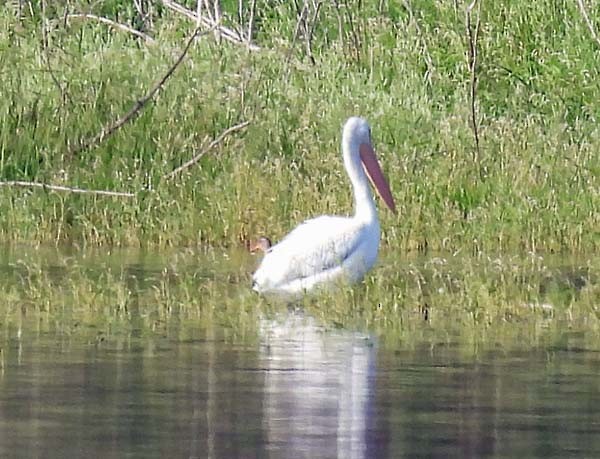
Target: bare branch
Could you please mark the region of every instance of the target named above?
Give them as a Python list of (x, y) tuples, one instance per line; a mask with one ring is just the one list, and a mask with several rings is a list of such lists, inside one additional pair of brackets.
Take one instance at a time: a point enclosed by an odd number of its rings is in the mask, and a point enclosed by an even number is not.
[(317, 21), (319, 13), (322, 4), (320, 1), (313, 5), (314, 9), (311, 21), (308, 25), (306, 33), (306, 47), (307, 53), (313, 64), (316, 63), (312, 53), (312, 40), (316, 26)]
[(261, 50), (258, 46), (249, 42), (240, 34), (226, 27), (219, 24), (213, 20), (202, 16), (198, 17), (197, 14), (174, 1), (170, 0), (161, 0), (164, 6), (174, 11), (183, 15), (196, 23), (200, 23), (202, 26), (211, 30), (218, 29), (224, 39), (233, 43), (242, 44), (250, 50), (254, 51)]
[(134, 197), (135, 193), (123, 192), (119, 192), (104, 190), (91, 190), (59, 185), (54, 185), (37, 182), (19, 181), (0, 181), (0, 187), (5, 186), (18, 187), (41, 188), (45, 190), (60, 191), (84, 194), (102, 195), (106, 196), (123, 197)]
[(155, 44), (156, 42), (153, 38), (148, 35), (133, 28), (124, 24), (119, 23), (107, 18), (91, 14), (84, 13), (80, 14), (69, 14), (65, 17), (68, 19), (90, 19), (95, 20), (102, 23), (107, 24), (114, 28), (122, 30), (132, 34), (142, 39), (151, 44)]
[(289, 51), (286, 57), (286, 65), (291, 57), (292, 51), (300, 34), (300, 31), (303, 26), (306, 28), (305, 21), (305, 17), (308, 13), (308, 4), (306, 0), (298, 14), (298, 18), (297, 22), (292, 39)]
[(227, 136), (234, 132), (242, 129), (246, 127), (250, 124), (250, 121), (245, 121), (235, 125), (227, 129), (211, 142), (197, 154), (191, 159), (185, 163), (164, 176), (165, 179), (169, 179), (195, 164), (207, 153), (213, 148), (223, 141)]
[(93, 138), (85, 140), (78, 144), (69, 151), (69, 155), (76, 155), (90, 147), (98, 145), (128, 122), (138, 115), (139, 112), (156, 93), (160, 90), (167, 80), (181, 63), (189, 50), (195, 38), (200, 34), (200, 30), (196, 29), (188, 40), (187, 44), (178, 58), (165, 74), (150, 90), (145, 96), (135, 102), (132, 108), (123, 116), (115, 122), (105, 127)]
[(584, 5), (583, 0), (577, 0), (578, 5), (582, 15), (594, 40), (595, 40), (598, 46), (600, 47), (600, 40), (588, 15)]
[(304, 0), (302, 6), (296, 4), (298, 20), (297, 21), (289, 48), (286, 54), (285, 61), (286, 65), (290, 61), (293, 51), (298, 39), (302, 33), (306, 50), (306, 55), (310, 60), (312, 64), (317, 63), (312, 52), (312, 40), (322, 1), (312, 2), (313, 7), (312, 16), (310, 13), (310, 5), (308, 0)]
[[(476, 107), (477, 69), (477, 44), (479, 35), (481, 3), (477, 0), (473, 0), (468, 6), (466, 10), (466, 29), (469, 47), (468, 63), (470, 74), (470, 97), (471, 119), (471, 123), (473, 131), (475, 143), (475, 147), (474, 158), (475, 162), (479, 162), (480, 152), (480, 146)], [(477, 20), (475, 28), (475, 32), (473, 32), (471, 22), (471, 14), (473, 9), (479, 2)]]

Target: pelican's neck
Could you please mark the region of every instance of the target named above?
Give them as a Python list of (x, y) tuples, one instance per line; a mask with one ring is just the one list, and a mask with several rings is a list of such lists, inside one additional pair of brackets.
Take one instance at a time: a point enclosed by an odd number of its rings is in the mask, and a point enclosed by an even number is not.
[(354, 218), (367, 223), (378, 222), (377, 212), (368, 180), (360, 159), (359, 148), (359, 142), (352, 135), (348, 138), (344, 137), (342, 144), (344, 163), (345, 167), (353, 188), (355, 213)]

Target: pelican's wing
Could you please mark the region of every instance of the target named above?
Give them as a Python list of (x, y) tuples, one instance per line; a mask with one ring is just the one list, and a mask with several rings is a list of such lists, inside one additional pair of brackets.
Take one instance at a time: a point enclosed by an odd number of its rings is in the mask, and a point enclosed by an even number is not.
[(281, 242), (271, 248), (266, 254), (259, 268), (254, 275), (254, 282), (263, 288), (271, 288), (300, 279), (316, 275), (320, 273), (340, 266), (356, 249), (360, 245), (363, 227), (352, 219), (340, 217), (322, 216), (304, 222), (287, 235)]

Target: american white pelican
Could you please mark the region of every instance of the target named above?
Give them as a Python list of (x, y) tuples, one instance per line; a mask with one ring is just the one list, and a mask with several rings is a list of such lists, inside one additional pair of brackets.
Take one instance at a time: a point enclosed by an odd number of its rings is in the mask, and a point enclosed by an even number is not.
[(351, 217), (323, 216), (305, 221), (288, 234), (282, 241), (268, 250), (253, 278), (253, 289), (260, 293), (271, 293), (296, 296), (315, 288), (326, 287), (341, 281), (356, 282), (360, 280), (376, 261), (380, 237), (380, 228), (376, 209), (365, 171), (388, 207), (395, 213), (395, 206), (390, 189), (376, 158), (371, 142), (370, 127), (364, 119), (357, 117), (351, 117), (344, 124), (342, 139), (342, 149), (345, 168), (353, 187), (355, 215)]

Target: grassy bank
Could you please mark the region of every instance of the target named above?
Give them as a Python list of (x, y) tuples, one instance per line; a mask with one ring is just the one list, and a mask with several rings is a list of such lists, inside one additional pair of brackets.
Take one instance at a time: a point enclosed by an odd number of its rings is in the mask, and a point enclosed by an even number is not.
[[(157, 2), (152, 2), (151, 21), (143, 22), (130, 3), (114, 1), (95, 7), (75, 2), (23, 8), (19, 13), (11, 5), (0, 8), (0, 179), (43, 182), (84, 188), (135, 192), (134, 198), (115, 198), (0, 186), (0, 240), (122, 246), (232, 245), (249, 236), (265, 233), (276, 240), (297, 222), (313, 214), (350, 212), (351, 197), (339, 156), (340, 126), (350, 114), (360, 114), (371, 120), (375, 142), (398, 204), (398, 216), (382, 212), (384, 241), (389, 250), (441, 249), (486, 252), (505, 250), (583, 252), (597, 251), (600, 246), (600, 131), (598, 127), (600, 88), (598, 75), (600, 51), (574, 2), (539, 1), (529, 6), (517, 1), (482, 3), (477, 48), (475, 105), (480, 147), (476, 147), (471, 121), (472, 76), (468, 60), (469, 39), (465, 27), (465, 4), (454, 2), (383, 2), (369, 7), (362, 2), (326, 3), (305, 13), (307, 26), (299, 26), (293, 2), (257, 3), (252, 41), (261, 49), (249, 52), (244, 45), (215, 40), (212, 33), (198, 38), (179, 68), (139, 116), (98, 145), (72, 155), (72, 148), (127, 112), (170, 67), (183, 48), (194, 24)], [(246, 119), (252, 123), (209, 151), (199, 162), (171, 180), (164, 176), (193, 156), (228, 127)], [(65, 19), (65, 13), (93, 13), (139, 29), (152, 36), (154, 45), (92, 19)], [(237, 19), (237, 2), (223, 2), (224, 23), (230, 27), (250, 21), (248, 8)], [(478, 15), (475, 8), (471, 20), (474, 30)]]

